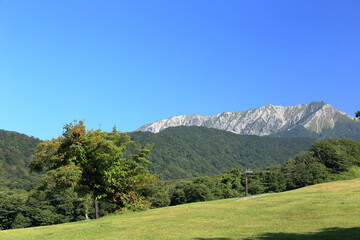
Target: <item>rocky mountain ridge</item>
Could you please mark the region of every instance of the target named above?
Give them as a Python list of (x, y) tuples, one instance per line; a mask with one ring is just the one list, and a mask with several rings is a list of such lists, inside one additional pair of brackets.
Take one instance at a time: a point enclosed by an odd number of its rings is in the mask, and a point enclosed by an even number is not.
[(186, 115), (177, 116), (157, 121), (140, 127), (137, 131), (148, 131), (157, 133), (169, 127), (186, 126), (201, 126), (228, 131), (239, 134), (256, 135), (260, 136), (273, 135), (282, 132), (291, 131), (296, 128), (302, 127), (311, 132), (319, 134), (326, 130), (328, 131), (334, 128), (337, 122), (341, 119), (358, 123), (355, 118), (346, 114), (323, 102), (311, 102), (313, 103), (286, 107), (273, 105), (269, 104), (262, 107), (245, 111), (231, 112), (224, 112), (212, 116)]

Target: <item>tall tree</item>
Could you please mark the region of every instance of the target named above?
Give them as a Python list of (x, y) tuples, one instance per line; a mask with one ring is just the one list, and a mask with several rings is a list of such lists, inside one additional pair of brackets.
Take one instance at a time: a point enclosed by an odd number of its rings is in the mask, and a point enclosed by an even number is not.
[(146, 166), (150, 163), (146, 158), (150, 148), (141, 148), (131, 140), (128, 134), (119, 132), (115, 127), (112, 132), (107, 132), (99, 130), (86, 130), (83, 121), (75, 122), (65, 125), (63, 135), (55, 139), (45, 141), (39, 144), (36, 151), (35, 158), (30, 165), (32, 169), (46, 172), (44, 179), (47, 185), (60, 190), (64, 190), (70, 188), (74, 189), (81, 196), (92, 195), (95, 201), (95, 209), (98, 211), (97, 200), (102, 199), (106, 199), (114, 203), (118, 204), (120, 208), (129, 207), (135, 209), (142, 207), (145, 203), (139, 193), (139, 189), (150, 183), (154, 180), (154, 176), (149, 173)]

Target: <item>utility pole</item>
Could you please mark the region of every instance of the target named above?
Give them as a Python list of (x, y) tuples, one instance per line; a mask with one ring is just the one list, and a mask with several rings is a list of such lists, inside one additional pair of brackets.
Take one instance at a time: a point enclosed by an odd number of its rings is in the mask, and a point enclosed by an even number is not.
[(252, 173), (253, 171), (247, 169), (243, 172), (240, 173), (245, 176), (245, 196), (249, 195), (248, 194), (248, 174)]

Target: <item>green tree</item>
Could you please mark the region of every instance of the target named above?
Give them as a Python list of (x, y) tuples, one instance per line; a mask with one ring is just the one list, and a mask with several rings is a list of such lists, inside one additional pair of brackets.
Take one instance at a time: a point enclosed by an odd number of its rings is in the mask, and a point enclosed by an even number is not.
[(171, 200), (166, 187), (166, 182), (156, 182), (156, 183), (146, 187), (141, 190), (141, 193), (151, 205), (150, 208), (155, 208), (164, 207), (169, 205)]
[(17, 214), (11, 226), (12, 229), (19, 228), (23, 228), (31, 226), (31, 220), (29, 218), (25, 217), (24, 216), (21, 212)]
[(281, 192), (285, 190), (286, 188), (286, 182), (285, 177), (282, 171), (281, 170), (281, 166), (271, 166), (273, 167), (269, 167), (264, 171), (263, 172), (263, 180), (265, 187), (265, 191), (268, 192)]
[(83, 121), (75, 122), (65, 125), (63, 135), (57, 138), (40, 143), (37, 147), (35, 158), (30, 165), (32, 169), (46, 172), (43, 180), (49, 187), (61, 191), (68, 189), (73, 189), (81, 196), (91, 195), (94, 199), (96, 212), (97, 212), (97, 201), (103, 199), (116, 204), (121, 208), (130, 208), (134, 210), (141, 209), (146, 203), (140, 195), (139, 190), (154, 180), (154, 176), (149, 173), (147, 166), (150, 162), (145, 158), (149, 152), (149, 147), (140, 147), (133, 142), (128, 134), (119, 132), (115, 127), (112, 132), (107, 132), (99, 130), (86, 130)]
[(357, 111), (355, 114), (356, 118), (360, 118), (360, 111)]
[[(9, 229), (13, 226), (11, 226), (16, 218), (18, 214), (22, 209), (27, 200), (27, 195), (25, 191), (23, 190), (10, 190), (8, 191), (1, 191), (0, 194), (0, 230), (3, 229)], [(16, 220), (19, 221), (20, 219)]]
[(292, 189), (302, 187), (309, 185), (320, 183), (326, 181), (329, 175), (329, 173), (325, 165), (318, 160), (318, 159), (314, 157), (314, 153), (310, 151), (306, 151), (308, 152), (303, 152), (298, 155), (293, 159), (289, 159), (282, 167), (282, 171), (286, 179), (287, 189)]
[(348, 170), (351, 166), (356, 165), (360, 165), (360, 143), (356, 141), (349, 139), (326, 139), (328, 140), (321, 141), (314, 143), (311, 149), (313, 155), (318, 161), (322, 163), (328, 168), (335, 172), (339, 172)]

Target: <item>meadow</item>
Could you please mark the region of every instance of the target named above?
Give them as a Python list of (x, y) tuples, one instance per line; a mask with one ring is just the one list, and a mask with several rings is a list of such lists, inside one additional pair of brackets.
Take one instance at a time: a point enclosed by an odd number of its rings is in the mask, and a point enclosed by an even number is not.
[(287, 192), (270, 194), (244, 200), (236, 198), (214, 201), (193, 203), (138, 212), (130, 212), (108, 216), (97, 220), (91, 220), (48, 226), (11, 230), (0, 231), (0, 240), (24, 239), (30, 240), (41, 239), (62, 240), (75, 239), (87, 240), (92, 239), (174, 239), (209, 240), (227, 240), (244, 239), (248, 240), (301, 239), (331, 239), (360, 239), (360, 179), (354, 179), (315, 185)]

